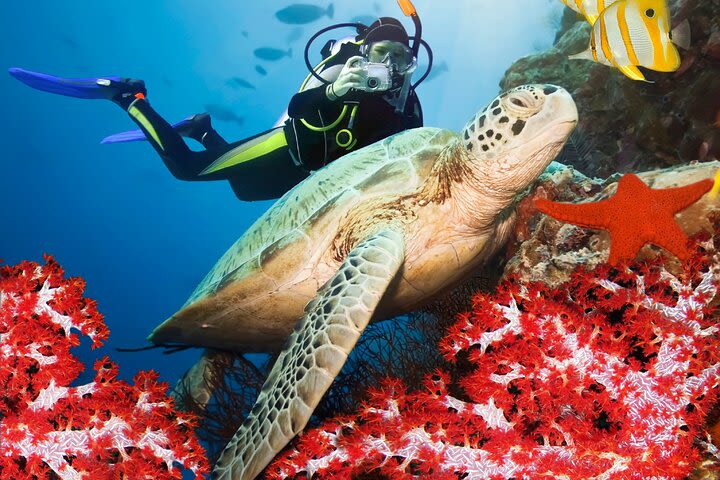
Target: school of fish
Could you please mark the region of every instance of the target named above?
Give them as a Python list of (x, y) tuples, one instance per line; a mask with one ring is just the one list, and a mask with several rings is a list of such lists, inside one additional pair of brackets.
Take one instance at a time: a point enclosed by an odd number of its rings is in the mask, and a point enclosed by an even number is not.
[[(285, 39), (287, 45), (301, 38), (304, 30), (299, 26), (314, 22), (324, 17), (333, 18), (334, 12), (334, 6), (331, 2), (325, 7), (308, 4), (293, 3), (275, 12), (275, 18), (282, 23), (295, 26), (289, 32)], [(292, 48), (285, 49), (265, 46), (253, 49), (253, 55), (259, 60), (265, 62), (276, 62), (292, 56)], [(227, 86), (234, 89), (256, 89), (253, 83), (242, 77), (234, 76), (225, 81)], [(376, 19), (377, 15), (359, 15), (352, 18), (351, 22), (361, 23), (368, 25)], [(261, 64), (255, 64), (255, 70), (258, 75), (265, 76), (269, 73)], [(372, 6), (376, 13), (380, 11), (380, 6), (376, 1)], [(446, 65), (441, 65), (441, 69), (436, 74), (448, 69)], [(244, 37), (248, 37), (248, 31), (241, 31)], [(223, 117), (230, 117), (228, 114)], [(236, 121), (234, 118), (229, 121)]]
[[(588, 49), (568, 57), (574, 60), (588, 60), (615, 68), (633, 80), (648, 81), (639, 67), (660, 72), (674, 72), (681, 66), (681, 58), (677, 47), (688, 49), (690, 42), (690, 29), (687, 20), (671, 30), (671, 16), (667, 0), (560, 0), (563, 4), (581, 15), (592, 26)], [(302, 36), (302, 26), (317, 21), (324, 17), (333, 18), (334, 7), (331, 2), (325, 7), (307, 4), (293, 3), (275, 12), (277, 21), (293, 26), (286, 39), (288, 45)], [(292, 48), (259, 47), (252, 52), (259, 61), (274, 63), (292, 55)], [(227, 80), (226, 85), (234, 89), (255, 89), (254, 85), (245, 79), (236, 76)], [(433, 68), (427, 80), (431, 80), (448, 70), (447, 64), (442, 62)], [(358, 15), (351, 20), (369, 25), (374, 19), (375, 15)], [(264, 77), (269, 72), (261, 65), (255, 64), (255, 73)], [(229, 115), (223, 115), (227, 120), (241, 123)], [(375, 10), (379, 12), (379, 5), (374, 3)]]

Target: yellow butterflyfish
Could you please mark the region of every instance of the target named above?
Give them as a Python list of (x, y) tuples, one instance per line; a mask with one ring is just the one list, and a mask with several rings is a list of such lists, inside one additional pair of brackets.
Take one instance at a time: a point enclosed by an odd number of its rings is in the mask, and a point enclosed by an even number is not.
[(564, 4), (573, 10), (583, 15), (590, 24), (593, 25), (602, 11), (617, 0), (561, 0), (563, 4)]
[(671, 32), (670, 27), (670, 13), (666, 0), (618, 0), (603, 10), (593, 25), (589, 48), (585, 51), (569, 57), (571, 59), (586, 59), (618, 68), (622, 73), (634, 80), (646, 80), (638, 66), (661, 72), (672, 72), (678, 69), (681, 62), (679, 53), (674, 43), (683, 46), (689, 46), (689, 25), (687, 21)]

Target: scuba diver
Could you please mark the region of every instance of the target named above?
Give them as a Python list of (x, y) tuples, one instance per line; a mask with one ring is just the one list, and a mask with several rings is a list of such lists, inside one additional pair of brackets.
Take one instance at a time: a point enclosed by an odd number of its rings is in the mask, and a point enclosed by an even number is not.
[[(421, 25), (413, 7), (410, 12), (416, 28), (412, 49), (407, 32), (398, 20), (388, 17), (380, 18), (369, 26), (356, 23), (344, 23), (322, 29), (311, 38), (305, 48), (305, 60), (311, 72), (300, 91), (290, 99), (285, 123), (244, 140), (228, 143), (212, 127), (209, 114), (196, 114), (171, 126), (149, 105), (143, 80), (114, 77), (67, 79), (15, 68), (8, 71), (17, 79), (36, 89), (72, 97), (110, 100), (125, 110), (141, 130), (109, 136), (103, 143), (148, 139), (175, 178), (189, 181), (212, 180), (228, 180), (237, 198), (246, 201), (273, 199), (281, 196), (316, 170), (345, 154), (404, 130), (423, 126), (422, 111), (414, 89), (427, 74), (412, 86), (411, 77), (415, 69), (418, 49), (421, 42), (428, 51), (431, 66), (432, 54), (426, 42), (420, 39)], [(359, 34), (343, 42), (329, 41), (322, 50), (324, 60), (315, 68), (311, 68), (307, 55), (311, 42), (325, 31), (346, 26), (354, 26)], [(203, 145), (204, 151), (192, 151), (185, 142), (182, 136), (192, 138)]]

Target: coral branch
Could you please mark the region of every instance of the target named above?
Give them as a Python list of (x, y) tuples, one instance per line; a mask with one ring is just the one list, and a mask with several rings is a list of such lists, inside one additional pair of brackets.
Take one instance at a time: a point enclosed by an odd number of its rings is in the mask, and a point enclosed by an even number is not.
[(47, 256), (45, 266), (29, 262), (0, 269), (0, 446), (0, 478), (116, 479), (123, 478), (181, 479), (182, 475), (176, 464), (192, 470), (199, 479), (208, 469), (203, 450), (193, 435), (194, 418), (174, 411), (172, 400), (166, 396), (167, 384), (159, 383), (157, 374), (151, 371), (137, 373), (132, 386), (116, 378), (119, 368), (106, 357), (95, 363), (96, 376), (92, 384), (70, 387), (84, 367), (69, 351), (80, 343), (76, 330), (92, 339), (93, 348), (100, 346), (109, 333), (93, 302), (83, 298), (84, 282), (79, 279), (65, 279), (61, 267)]
[(705, 239), (689, 258), (683, 276), (674, 276), (659, 262), (599, 266), (591, 271), (577, 270), (568, 283), (552, 289), (541, 283), (520, 283), (514, 276), (503, 281), (493, 295), (476, 294), (471, 312), (460, 315), (441, 342), (440, 351), (452, 365), (427, 377), (423, 390), (409, 392), (401, 381), (389, 380), (369, 393), (369, 398), (356, 414), (332, 419), (304, 434), (267, 469), (268, 478), (348, 478), (365, 475), (396, 479), (424, 477), (439, 478), (619, 478), (687, 478), (701, 458), (714, 450), (703, 427), (706, 416), (716, 401), (720, 371), (720, 346), (716, 313), (712, 304), (720, 279), (720, 265), (714, 241)]

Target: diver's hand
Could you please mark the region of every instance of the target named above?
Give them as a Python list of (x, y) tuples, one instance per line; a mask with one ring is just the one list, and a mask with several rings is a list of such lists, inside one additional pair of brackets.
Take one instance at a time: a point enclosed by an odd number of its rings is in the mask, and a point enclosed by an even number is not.
[(360, 61), (364, 58), (361, 56), (353, 56), (348, 59), (339, 74), (337, 79), (333, 83), (329, 85), (326, 91), (328, 98), (334, 101), (333, 94), (336, 98), (344, 96), (351, 88), (359, 88), (363, 86), (365, 78), (364, 71), (359, 65)]

